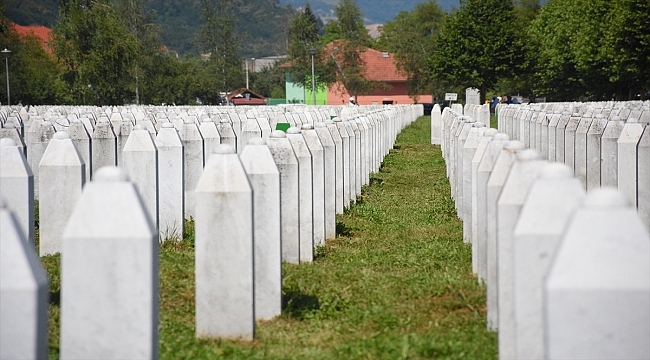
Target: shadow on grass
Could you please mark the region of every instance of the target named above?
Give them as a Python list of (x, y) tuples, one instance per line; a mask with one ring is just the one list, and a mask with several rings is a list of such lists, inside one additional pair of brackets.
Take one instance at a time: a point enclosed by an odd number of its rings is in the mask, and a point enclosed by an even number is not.
[(52, 290), (49, 294), (49, 304), (51, 305), (60, 306), (60, 291), (56, 291), (52, 292)]
[(336, 221), (336, 236), (349, 237), (353, 234), (352, 233), (351, 231), (344, 223)]
[(299, 319), (304, 319), (306, 313), (316, 310), (320, 310), (320, 303), (317, 296), (305, 294), (298, 291), (290, 291), (283, 294), (282, 299), (282, 312), (289, 317)]

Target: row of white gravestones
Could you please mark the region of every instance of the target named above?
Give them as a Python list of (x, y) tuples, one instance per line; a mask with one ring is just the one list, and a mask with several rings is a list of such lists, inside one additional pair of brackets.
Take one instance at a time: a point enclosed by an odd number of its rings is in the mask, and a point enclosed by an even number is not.
[[(155, 188), (155, 177), (148, 177), (162, 162), (165, 146), (171, 152), (183, 149), (174, 126), (164, 124), (158, 134), (155, 145), (148, 131), (139, 124), (132, 129), (122, 149), (124, 168), (106, 166), (96, 172), (93, 180), (85, 184), (84, 162), (67, 132), (59, 130), (50, 142), (41, 162), (44, 186), (52, 178), (80, 189), (62, 232), (57, 232), (59, 250), (62, 254), (61, 358), (151, 358), (157, 355), (158, 233), (145, 189), (140, 184)], [(256, 320), (273, 318), (281, 312), (282, 203), (281, 194), (289, 185), (282, 180), (280, 166), (263, 138), (255, 137), (238, 157), (230, 144), (220, 145), (209, 159), (197, 185), (196, 224), (196, 326), (197, 336), (252, 339)], [(4, 347), (9, 355), (47, 351), (46, 329), (47, 283), (41, 269), (32, 262), (29, 273), (17, 275), (10, 271), (2, 271), (3, 308), (15, 313), (4, 301), (11, 305), (28, 300), (35, 303), (34, 310), (17, 319), (4, 313), (1, 321), (3, 334), (10, 329), (25, 329), (22, 335), (33, 340)], [(300, 176), (301, 163), (297, 161), (296, 197), (300, 207), (300, 182), (331, 185), (320, 194), (329, 194), (330, 200), (312, 201), (309, 215), (317, 214), (316, 206), (334, 210), (335, 146), (327, 124), (317, 123), (315, 130), (311, 125), (290, 129), (289, 134), (274, 133), (268, 141), (285, 138), (289, 146), (287, 154), (296, 158), (297, 148), (287, 136), (301, 136), (297, 141), (304, 141), (311, 160), (304, 163), (312, 174)], [(367, 139), (356, 153), (361, 165), (374, 151), (379, 163), (392, 144), (395, 136), (416, 117), (418, 111), (400, 111), (385, 117), (361, 116), (356, 121), (361, 139)], [(22, 166), (21, 180), (29, 186), (30, 177), (24, 154), (12, 139), (2, 139), (2, 169), (6, 168), (5, 157)], [(11, 226), (2, 226), (3, 255), (15, 256), (15, 250), (5, 251), (5, 240), (18, 239), (31, 257), (36, 258), (19, 224), (12, 215)], [(4, 275), (14, 278), (31, 277), (39, 285), (18, 300)], [(42, 196), (50, 212), (57, 211), (50, 198), (60, 196), (60, 192), (43, 188)], [(65, 213), (69, 205), (66, 201), (58, 210)], [(176, 173), (177, 182), (184, 179)], [(312, 200), (318, 192), (312, 189)], [(360, 167), (369, 171), (372, 166)], [(296, 225), (303, 225), (299, 217)]]
[[(574, 167), (558, 162), (548, 162), (538, 149), (527, 149), (523, 141), (508, 141), (509, 135), (485, 130), (475, 122), (451, 110), (442, 113), (442, 147), (460, 217), (471, 225), (464, 227), (464, 238), (472, 242), (473, 270), (487, 286), (488, 328), (498, 331), (500, 358), (552, 359), (575, 358), (648, 358), (650, 354), (650, 262), (650, 236), (624, 191), (610, 187), (591, 190), (587, 195), (579, 177), (574, 177)], [(461, 177), (469, 177), (469, 192), (456, 171), (465, 161), (465, 156), (472, 156), (471, 171), (463, 171)], [(471, 135), (473, 130), (479, 136), (478, 145)], [(463, 131), (470, 125), (469, 136)]]
[[(539, 150), (544, 158), (553, 161), (563, 162), (572, 168), (584, 187), (589, 190), (603, 186), (616, 186), (625, 193), (637, 209), (647, 228), (650, 229), (650, 176), (647, 176), (650, 168), (650, 110), (635, 102), (630, 107), (631, 111), (607, 109), (601, 105), (595, 104), (588, 106), (582, 112), (580, 108), (573, 108), (571, 112), (558, 109), (554, 106), (543, 109), (535, 105), (499, 106), (499, 121), (501, 128), (512, 137), (523, 141), (526, 145)], [(618, 115), (628, 115), (623, 118)]]

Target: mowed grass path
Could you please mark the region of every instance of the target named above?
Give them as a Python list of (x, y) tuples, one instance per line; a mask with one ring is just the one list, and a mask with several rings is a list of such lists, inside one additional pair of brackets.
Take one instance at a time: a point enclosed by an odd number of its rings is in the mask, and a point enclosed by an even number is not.
[[(346, 214), (337, 216), (337, 238), (319, 250), (313, 264), (283, 265), (283, 314), (272, 321), (258, 323), (255, 341), (250, 343), (218, 340), (196, 340), (194, 332), (194, 260), (191, 228), (186, 240), (176, 244), (167, 243), (161, 247), (160, 342), (160, 357), (166, 359), (201, 359), (224, 358), (259, 359), (488, 359), (497, 358), (496, 334), (485, 330), (485, 290), (471, 273), (471, 247), (462, 242), (462, 224), (455, 214), (439, 146), (430, 145), (429, 117), (421, 117), (399, 135), (395, 147), (385, 159), (381, 172), (372, 175), (371, 185), (364, 187), (362, 195)], [(57, 257), (46, 259), (51, 277), (56, 277)], [(58, 326), (58, 307), (53, 305), (53, 323)], [(58, 342), (58, 329), (51, 330), (52, 342)], [(53, 291), (57, 290), (57, 277), (53, 282)], [(50, 354), (56, 356), (56, 343)]]

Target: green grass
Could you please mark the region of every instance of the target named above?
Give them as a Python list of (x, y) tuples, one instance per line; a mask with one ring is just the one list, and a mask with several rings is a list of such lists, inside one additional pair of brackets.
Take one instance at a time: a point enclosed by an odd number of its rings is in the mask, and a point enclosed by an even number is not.
[[(255, 342), (245, 342), (196, 339), (194, 333), (194, 273), (193, 230), (190, 221), (184, 241), (164, 243), (160, 251), (160, 306), (160, 357), (164, 359), (210, 359), (214, 358), (251, 359), (495, 359), (497, 354), (496, 334), (486, 331), (485, 288), (471, 275), (471, 248), (462, 242), (462, 224), (455, 214), (439, 146), (429, 145), (429, 117), (422, 117), (399, 135), (396, 146), (386, 158), (380, 172), (371, 176), (371, 186), (365, 186), (361, 198), (346, 213), (337, 217), (337, 238), (318, 249), (314, 264), (283, 265), (283, 314), (272, 321), (258, 323)], [(51, 306), (50, 356), (56, 359), (58, 351), (58, 306), (55, 300)], [(51, 289), (56, 293), (59, 287), (58, 276), (59, 256), (43, 258), (51, 278)]]

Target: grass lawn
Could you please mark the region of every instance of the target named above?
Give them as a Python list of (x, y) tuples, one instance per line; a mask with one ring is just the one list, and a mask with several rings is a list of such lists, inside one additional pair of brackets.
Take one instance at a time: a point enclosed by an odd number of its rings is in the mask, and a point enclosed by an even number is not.
[[(430, 145), (429, 117), (421, 117), (398, 137), (396, 146), (385, 159), (381, 171), (371, 176), (371, 185), (364, 187), (362, 196), (345, 214), (337, 216), (337, 238), (318, 250), (313, 264), (283, 265), (283, 314), (272, 321), (258, 323), (255, 342), (243, 342), (194, 339), (194, 267), (193, 234), (190, 222), (185, 241), (162, 244), (160, 254), (160, 357), (164, 359), (201, 359), (222, 358), (245, 359), (420, 359), (428, 358), (455, 359), (493, 359), (497, 357), (496, 333), (486, 331), (485, 289), (471, 273), (471, 247), (462, 242), (462, 224), (455, 214), (439, 146)], [(42, 258), (50, 276), (52, 296), (50, 315), (50, 356), (58, 357), (58, 323), (59, 255)]]

